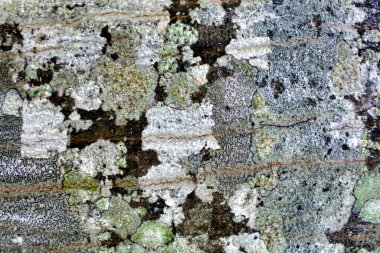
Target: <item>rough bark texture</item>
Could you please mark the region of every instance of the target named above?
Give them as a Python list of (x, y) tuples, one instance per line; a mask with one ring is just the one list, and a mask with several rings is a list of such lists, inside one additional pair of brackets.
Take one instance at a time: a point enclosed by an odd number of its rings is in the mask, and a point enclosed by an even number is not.
[(361, 252), (380, 252), (380, 72), (380, 3), (375, 0), (324, 0), (318, 1), (272, 0), (81, 0), (40, 1), (34, 0), (0, 0), (0, 252), (241, 252)]

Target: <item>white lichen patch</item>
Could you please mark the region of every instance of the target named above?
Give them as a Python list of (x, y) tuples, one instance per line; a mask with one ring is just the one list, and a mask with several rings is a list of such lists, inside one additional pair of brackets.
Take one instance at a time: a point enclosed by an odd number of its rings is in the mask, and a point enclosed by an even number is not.
[(268, 69), (267, 54), (272, 52), (271, 46), (271, 42), (269, 37), (250, 37), (248, 38), (244, 38), (232, 39), (229, 45), (226, 46), (226, 53), (232, 55), (237, 59), (241, 60), (242, 59), (249, 60), (249, 63), (253, 66), (260, 67), (264, 69)]
[(239, 189), (235, 191), (234, 195), (230, 197), (228, 204), (231, 208), (231, 212), (235, 214), (235, 216), (242, 216), (248, 219), (247, 226), (254, 228), (255, 224), (256, 214), (256, 206), (257, 202), (258, 194), (257, 190), (254, 188), (252, 188), (248, 185), (242, 185)]
[(172, 220), (179, 224), (182, 220), (182, 210), (178, 209), (179, 205), (185, 202), (187, 196), (195, 189), (195, 185), (190, 176), (187, 176), (180, 163), (180, 159), (194, 154), (198, 154), (202, 149), (218, 149), (219, 147), (216, 140), (212, 134), (212, 126), (215, 124), (211, 118), (212, 112), (212, 105), (208, 103), (204, 103), (200, 105), (193, 105), (186, 109), (181, 110), (166, 106), (157, 106), (148, 110), (146, 114), (148, 125), (144, 130), (142, 134), (143, 146), (143, 150), (147, 150), (151, 149), (156, 151), (159, 159), (162, 163), (160, 165), (151, 167), (146, 175), (139, 178), (139, 185), (143, 189), (146, 196), (150, 196), (150, 201), (154, 203), (159, 195), (171, 209), (166, 211), (162, 218), (165, 223), (171, 224)]
[(31, 101), (24, 100), (22, 116), (23, 121), (21, 139), (21, 153), (22, 157), (41, 158), (47, 158), (52, 156), (57, 153), (65, 151), (68, 140), (67, 130), (62, 127), (64, 116), (60, 111), (60, 107), (56, 107), (48, 99), (34, 99)]
[(78, 108), (86, 110), (95, 110), (99, 108), (102, 103), (101, 99), (99, 97), (100, 88), (96, 85), (93, 83), (88, 83), (88, 84), (81, 86), (77, 87), (72, 91), (71, 96), (75, 101), (75, 106)]
[[(218, 191), (217, 187), (218, 185), (217, 179), (214, 177), (203, 177), (198, 179), (195, 191), (195, 195), (204, 202), (211, 203), (213, 200), (213, 193)], [(199, 169), (199, 174), (202, 174), (204, 171), (203, 167)]]
[(155, 202), (158, 196), (165, 200), (166, 205), (173, 208), (173, 212), (176, 207), (185, 202), (187, 195), (191, 193), (194, 189), (195, 185), (190, 176), (186, 175), (181, 165), (177, 163), (166, 163), (151, 167), (146, 176), (144, 176), (139, 178), (139, 184), (142, 189), (144, 189), (144, 195), (151, 198), (148, 200), (151, 202)]
[(4, 99), (3, 100), (0, 104), (0, 115), (6, 115), (19, 117), (20, 115), (20, 109), (22, 106), (22, 100), (17, 90), (13, 89), (10, 89), (5, 95)]
[(183, 213), (183, 209), (182, 207), (178, 207), (170, 208), (165, 207), (163, 211), (165, 212), (160, 216), (159, 221), (166, 225), (170, 227), (173, 223), (177, 226), (178, 225), (182, 223), (185, 219), (185, 217)]
[(244, 233), (237, 235), (233, 235), (229, 237), (221, 239), (224, 244), (225, 244), (224, 248), (225, 252), (230, 253), (244, 253), (242, 252), (251, 253), (269, 253), (269, 252), (264, 241), (260, 237), (259, 233), (254, 233), (250, 234), (246, 233)]
[(92, 126), (93, 122), (92, 120), (81, 120), (81, 118), (78, 112), (76, 110), (69, 115), (69, 120), (64, 121), (64, 125), (68, 130), (69, 134), (70, 133), (75, 130), (77, 132), (79, 132), (81, 130), (86, 130), (90, 128)]
[(143, 150), (151, 149), (156, 151), (161, 162), (166, 163), (178, 162), (180, 158), (199, 153), (202, 148), (211, 149), (218, 149), (219, 147), (216, 140), (212, 134), (212, 128), (215, 122), (211, 119), (212, 111), (212, 105), (209, 103), (204, 103), (200, 105), (193, 105), (187, 109), (181, 110), (175, 109), (168, 106), (157, 106), (152, 108), (147, 111), (146, 115), (148, 122), (148, 127), (142, 132), (143, 146)]
[(81, 150), (79, 155), (74, 161), (74, 163), (78, 168), (81, 173), (86, 174), (92, 177), (96, 176), (97, 173), (100, 172), (105, 176), (120, 174), (119, 166), (125, 164), (125, 157), (126, 149), (123, 143), (115, 144), (108, 140), (99, 140), (92, 144)]

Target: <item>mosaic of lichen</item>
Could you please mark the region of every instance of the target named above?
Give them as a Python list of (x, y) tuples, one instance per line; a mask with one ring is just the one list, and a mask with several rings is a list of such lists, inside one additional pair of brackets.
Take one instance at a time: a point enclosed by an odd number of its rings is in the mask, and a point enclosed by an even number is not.
[(267, 0), (140, 0), (67, 0), (53, 1), (0, 0), (0, 252), (107, 252), (112, 253), (237, 252), (361, 252), (379, 252), (380, 248), (380, 68), (380, 3), (375, 0), (323, 0), (319, 1)]

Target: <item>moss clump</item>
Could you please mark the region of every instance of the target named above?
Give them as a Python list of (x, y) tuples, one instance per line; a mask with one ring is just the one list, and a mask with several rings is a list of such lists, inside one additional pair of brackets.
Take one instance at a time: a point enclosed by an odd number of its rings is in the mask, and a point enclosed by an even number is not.
[(120, 237), (125, 238), (129, 235), (135, 233), (136, 229), (140, 224), (141, 220), (138, 214), (134, 209), (129, 206), (128, 202), (122, 199), (119, 195), (118, 197), (112, 197), (109, 203), (109, 209), (104, 212), (104, 217), (108, 222), (110, 226), (110, 229), (114, 229), (115, 231)]
[(354, 194), (356, 199), (355, 205), (355, 209), (361, 209), (365, 203), (366, 202), (371, 199), (380, 199), (380, 174), (376, 172), (368, 174), (364, 175), (363, 175), (356, 185), (354, 190)]
[(167, 244), (173, 240), (173, 234), (171, 230), (171, 229), (160, 223), (156, 221), (151, 220), (144, 223), (143, 223), (137, 233), (133, 235), (132, 240), (137, 243), (138, 243), (146, 248), (153, 249), (155, 249), (159, 247)]

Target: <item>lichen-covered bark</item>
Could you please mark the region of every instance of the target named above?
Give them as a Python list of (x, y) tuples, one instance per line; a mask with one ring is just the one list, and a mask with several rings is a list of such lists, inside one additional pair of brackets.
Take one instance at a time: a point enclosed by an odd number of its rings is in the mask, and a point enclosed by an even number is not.
[(380, 147), (379, 116), (380, 4), (374, 0), (324, 0), (320, 1), (266, 0), (140, 0), (70, 0), (52, 1), (0, 0), (0, 252), (7, 252), (332, 252), (378, 252), (380, 248)]

